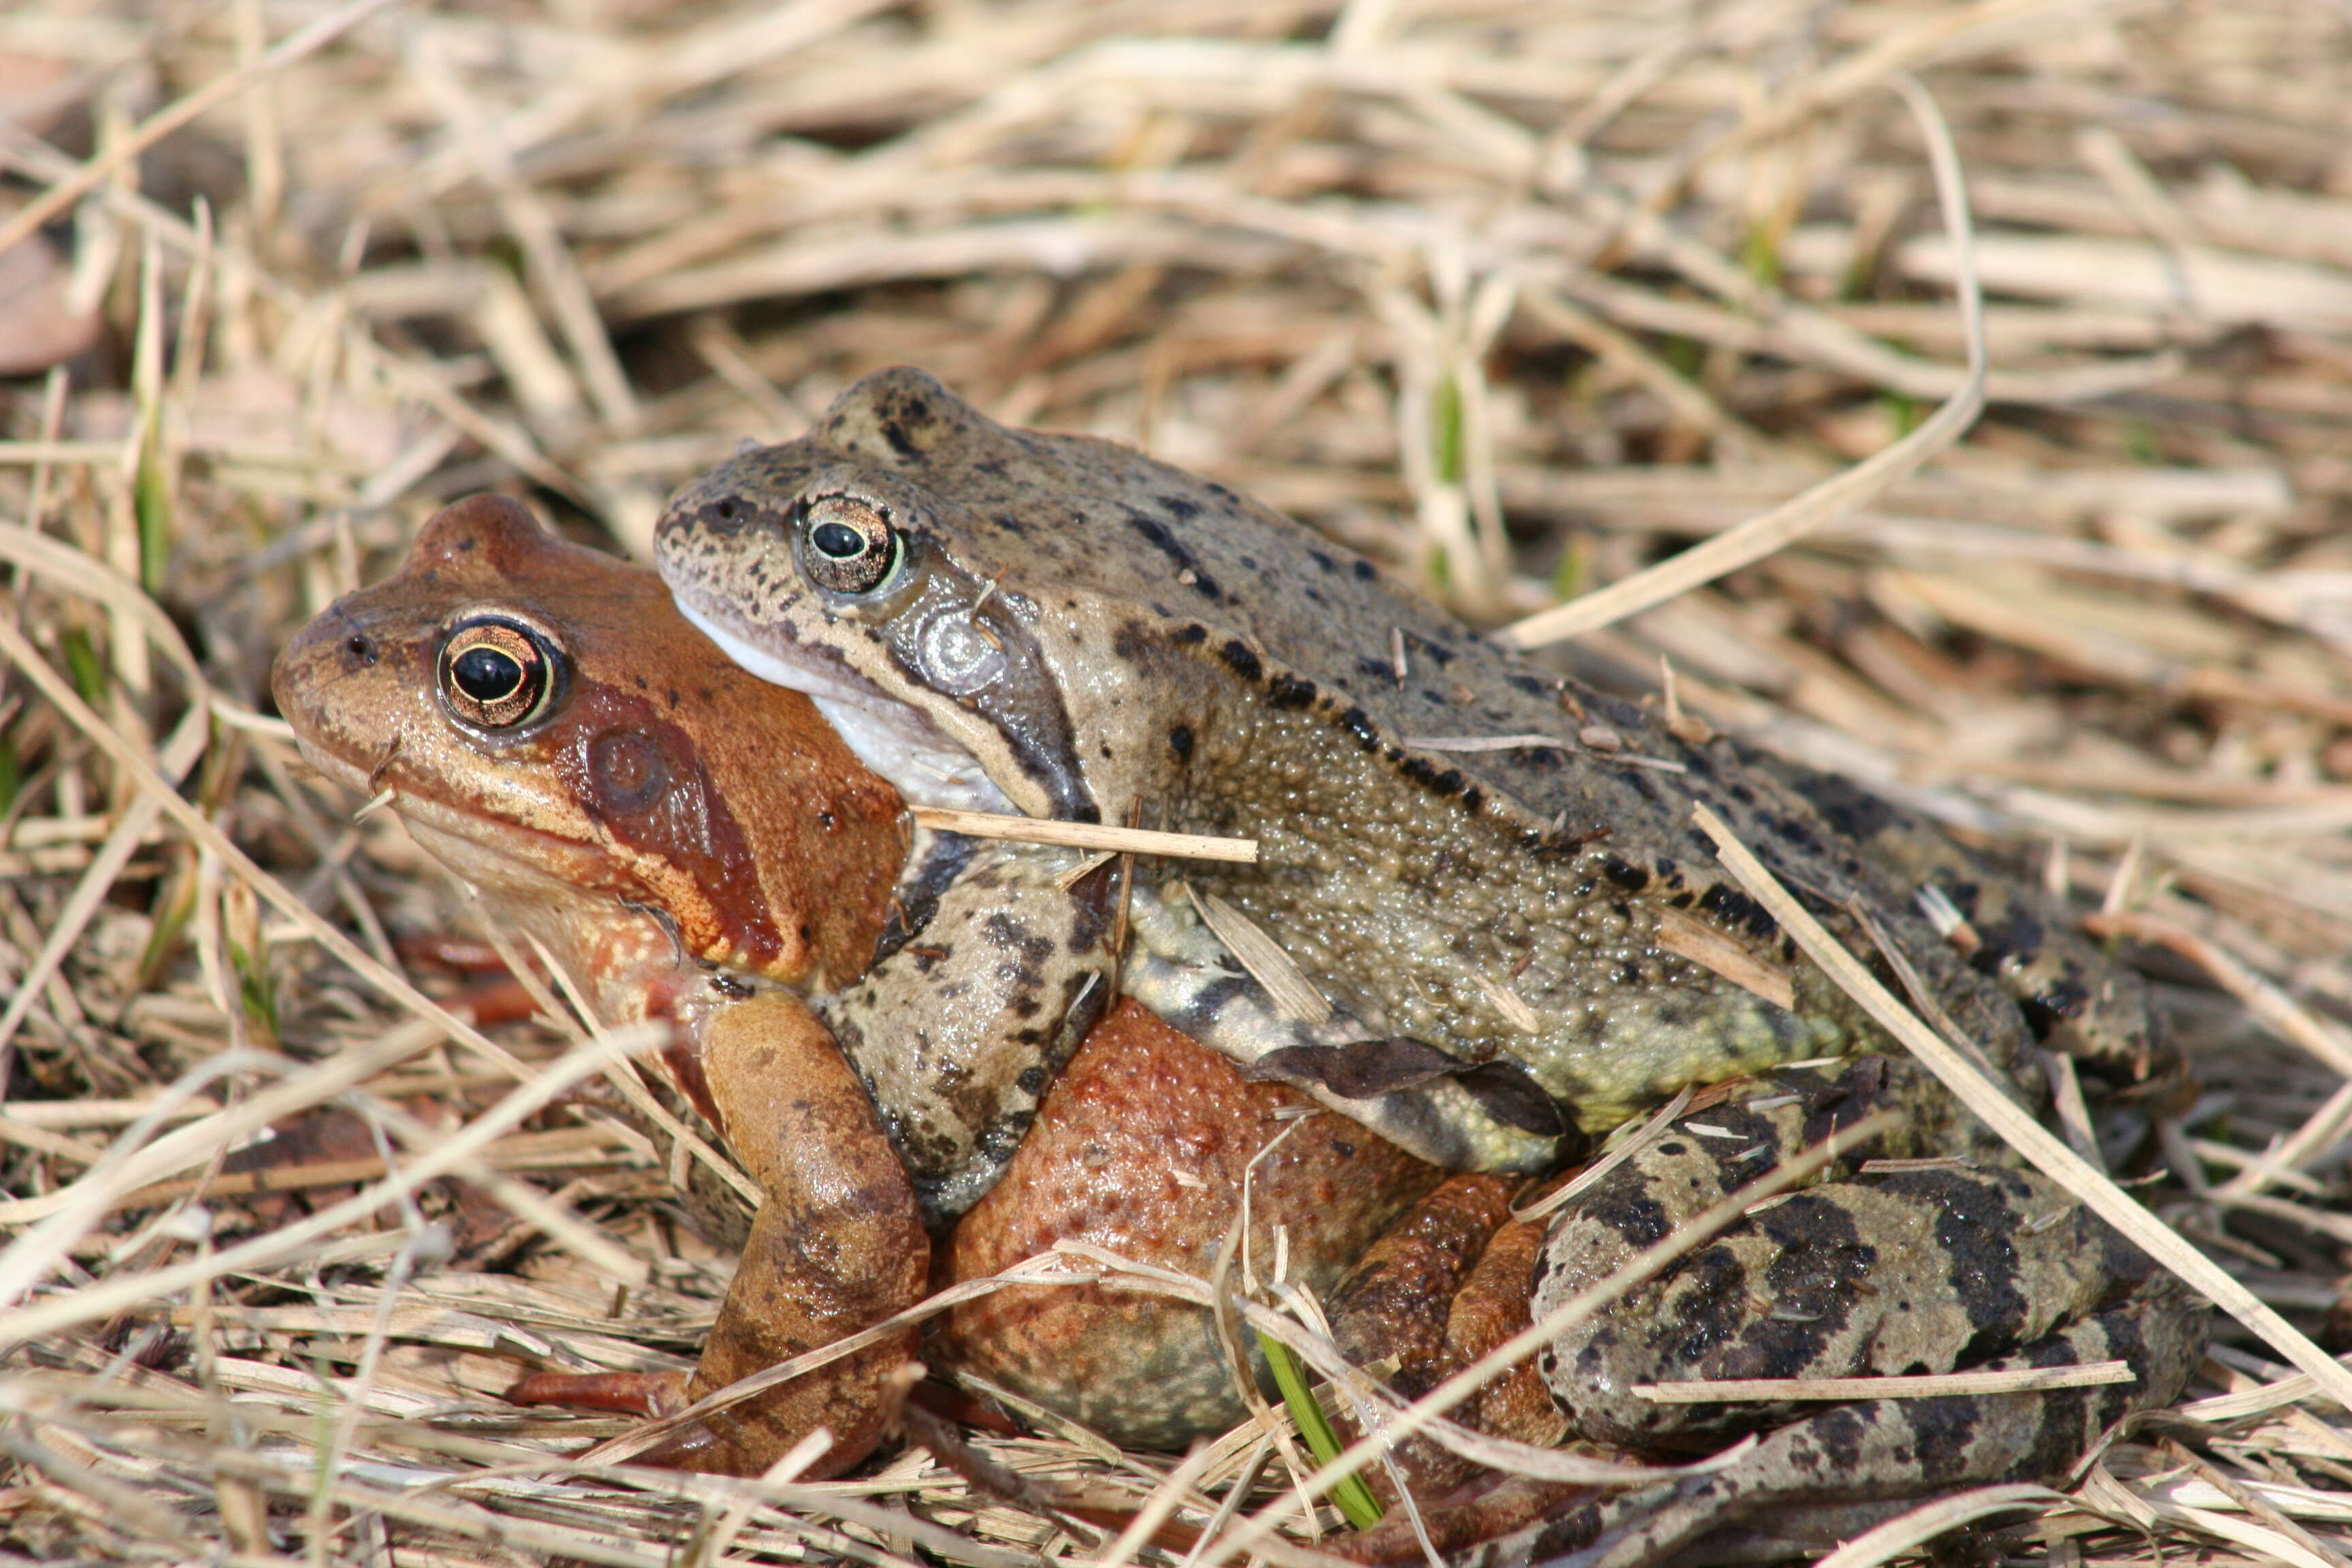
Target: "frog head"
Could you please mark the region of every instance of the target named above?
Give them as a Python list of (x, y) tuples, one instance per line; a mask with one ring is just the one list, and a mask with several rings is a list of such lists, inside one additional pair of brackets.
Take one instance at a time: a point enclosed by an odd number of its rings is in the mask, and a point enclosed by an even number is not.
[[(1188, 616), (1247, 610), (1234, 590), (1246, 578), (1282, 575), (1291, 525), (1227, 490), (1104, 439), (1014, 430), (990, 421), (918, 369), (879, 371), (849, 388), (809, 435), (782, 446), (752, 448), (691, 482), (670, 501), (657, 531), (657, 563), (684, 612), (749, 670), (812, 695), (864, 760), (915, 801), (1094, 822), (1149, 791), (1169, 727), (1159, 716), (1184, 705), (1185, 661), (1155, 658), (1161, 638), (1197, 628)], [(1218, 552), (1248, 554), (1268, 525), (1286, 535), (1262, 563), (1227, 563)], [(1248, 527), (1231, 527), (1236, 508), (1249, 511)]]
[[(423, 846), (485, 894), (492, 910), (571, 954), (604, 984), (632, 963), (693, 963), (815, 989), (856, 975), (870, 958), (906, 844), (897, 797), (852, 757), (809, 705), (745, 675), (680, 619), (650, 573), (549, 535), (517, 501), (485, 494), (457, 502), (428, 521), (398, 574), (339, 600), (290, 641), (273, 668), (273, 691), (310, 763), (365, 795), (384, 795)], [(647, 943), (648, 910), (672, 952), (624, 954)]]
[(1097, 821), (1097, 813), (1075, 759), (1072, 734), (1036, 601), (971, 559), (971, 528), (956, 503), (909, 479), (852, 462), (809, 467), (793, 447), (751, 452), (702, 478), (673, 502), (666, 519), (664, 563), (686, 615), (746, 668), (768, 679), (809, 693), (867, 763), (919, 804), (1003, 810), (1009, 803), (1033, 815)]

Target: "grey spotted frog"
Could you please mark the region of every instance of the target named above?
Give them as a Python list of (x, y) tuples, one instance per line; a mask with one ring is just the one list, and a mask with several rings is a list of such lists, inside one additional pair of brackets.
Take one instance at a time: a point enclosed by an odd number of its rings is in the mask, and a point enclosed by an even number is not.
[[(1709, 805), (1866, 957), (1883, 937), (1919, 978), (1928, 1001), (2000, 1064), (2038, 1042), (2060, 1044), (2128, 1079), (2150, 1069), (2146, 998), (2026, 889), (1882, 800), (1723, 738), (1685, 740), (1644, 710), (1563, 681), (1387, 581), (1370, 563), (1231, 489), (1104, 439), (1004, 428), (919, 371), (896, 368), (857, 382), (803, 439), (745, 452), (682, 489), (658, 524), (658, 565), (683, 611), (751, 672), (809, 693), (855, 751), (912, 802), (1255, 839), (1255, 865), (1145, 861), (1127, 902), (1123, 954), (1108, 875), (1068, 882), (1074, 853), (948, 838), (924, 878), (950, 914), (872, 974), (864, 1005), (835, 1018), (885, 1106), (914, 1107), (894, 1131), (922, 1183), (983, 1190), (1067, 1045), (1118, 982), (1129, 994), (1212, 1048), (1297, 1084), (1431, 1161), (1452, 1168), (1529, 1172), (1673, 1092), (1790, 1061), (1879, 1048), (1885, 1038), (1719, 869), (1690, 812)], [(1979, 945), (1963, 958), (1915, 901), (1928, 888), (1969, 919)], [(1271, 940), (1275, 963), (1240, 961), (1252, 938)]]

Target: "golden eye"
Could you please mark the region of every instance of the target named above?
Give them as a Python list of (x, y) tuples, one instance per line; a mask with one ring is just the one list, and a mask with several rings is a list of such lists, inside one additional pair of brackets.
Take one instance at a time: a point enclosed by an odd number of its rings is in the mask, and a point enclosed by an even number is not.
[(867, 595), (888, 584), (895, 578), (903, 555), (902, 541), (884, 510), (868, 501), (843, 494), (817, 498), (803, 507), (799, 528), (801, 567), (814, 584), (829, 593), (851, 595)]
[(495, 730), (515, 729), (544, 714), (557, 690), (560, 656), (541, 632), (509, 619), (485, 616), (459, 622), (446, 637), (438, 661), (438, 687), (446, 705), (457, 719), (475, 727)]

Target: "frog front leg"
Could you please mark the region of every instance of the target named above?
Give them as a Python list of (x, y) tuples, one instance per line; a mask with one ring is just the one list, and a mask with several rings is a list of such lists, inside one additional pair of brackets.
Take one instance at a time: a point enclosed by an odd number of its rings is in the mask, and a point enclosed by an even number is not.
[[(869, 1097), (828, 1033), (795, 996), (772, 993), (714, 1007), (699, 1032), (698, 1067), (726, 1142), (763, 1190), (737, 1270), (694, 1374), (679, 1387), (677, 1374), (534, 1374), (507, 1393), (517, 1403), (589, 1404), (666, 1415), (754, 1373), (856, 1333), (919, 1301), (929, 1279), (929, 1247), (911, 1184), (884, 1133)], [(718, 1474), (757, 1475), (814, 1429), (825, 1427), (834, 1442), (808, 1475), (815, 1479), (845, 1472), (874, 1449), (897, 1411), (896, 1371), (914, 1357), (917, 1331), (911, 1328), (706, 1418), (646, 1455), (647, 1462)]]
[(866, 1085), (914, 1181), (926, 1220), (937, 1230), (953, 1220), (995, 1184), (1029, 1128), (1045, 1090), (1111, 1000), (1118, 895), (1116, 873), (1101, 869), (1065, 888), (1059, 880), (1081, 863), (1073, 852), (989, 841), (971, 844), (904, 943), (879, 960), (862, 981), (824, 1002), (826, 1017)]

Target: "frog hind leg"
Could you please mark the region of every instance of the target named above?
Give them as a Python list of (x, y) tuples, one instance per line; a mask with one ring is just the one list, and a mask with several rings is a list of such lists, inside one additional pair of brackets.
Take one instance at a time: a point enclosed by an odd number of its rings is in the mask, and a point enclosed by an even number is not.
[(684, 1407), (688, 1374), (679, 1371), (639, 1372), (578, 1373), (540, 1372), (528, 1374), (507, 1388), (500, 1397), (515, 1405), (556, 1405), (579, 1409), (633, 1415), (650, 1419), (673, 1414)]
[(865, 979), (825, 1003), (826, 1017), (871, 1092), (891, 1138), (913, 1176), (927, 1223), (941, 1230), (994, 1185), (1025, 1133), (1048, 1085), (1111, 1000), (1112, 939), (1118, 908), (1117, 877), (1097, 871), (1064, 889), (1055, 879), (1079, 863), (1073, 853), (985, 842), (976, 849), (919, 931), (874, 966)]
[[(690, 1403), (743, 1377), (853, 1334), (916, 1303), (927, 1287), (930, 1254), (913, 1191), (861, 1082), (822, 1025), (793, 997), (770, 994), (718, 1011), (706, 1037), (704, 1063), (727, 1142), (764, 1190), (740, 1262), (685, 1396)], [(898, 1410), (898, 1371), (914, 1355), (917, 1331), (912, 1327), (708, 1417), (653, 1457), (679, 1468), (729, 1474), (759, 1474), (808, 1433), (824, 1426), (834, 1443), (808, 1476), (838, 1475), (871, 1452)]]
[[(1529, 1289), (1544, 1234), (1543, 1224), (1508, 1218), (1513, 1183), (1482, 1173), (1452, 1176), (1383, 1236), (1331, 1298), (1332, 1333), (1343, 1354), (1359, 1364), (1393, 1359), (1398, 1366), (1388, 1385), (1400, 1395), (1415, 1398), (1529, 1325)], [(1589, 1487), (1493, 1473), (1426, 1439), (1412, 1438), (1392, 1454), (1415, 1494), (1420, 1528), (1399, 1509), (1378, 1524), (1328, 1543), (1332, 1554), (1364, 1564), (1401, 1564), (1423, 1562), (1423, 1531), (1444, 1557), (1551, 1517), (1571, 1500), (1591, 1494)], [(1522, 1360), (1453, 1412), (1454, 1419), (1475, 1431), (1546, 1447), (1566, 1436), (1566, 1424), (1530, 1362)], [(1394, 1488), (1385, 1466), (1364, 1473), (1383, 1501), (1392, 1501)]]
[[(1370, 1247), (1332, 1295), (1328, 1310), (1335, 1343), (1345, 1359), (1361, 1367), (1388, 1362), (1396, 1368), (1385, 1380), (1391, 1392), (1407, 1400), (1421, 1397), (1467, 1361), (1454, 1323), (1465, 1299), (1483, 1293), (1475, 1283), (1501, 1231), (1515, 1228), (1507, 1222), (1514, 1181), (1486, 1173), (1462, 1173), (1449, 1177), (1423, 1198)], [(1473, 1466), (1431, 1440), (1412, 1437), (1391, 1454), (1392, 1463), (1419, 1498), (1453, 1488), (1469, 1476)], [(1532, 1251), (1527, 1249), (1515, 1280), (1519, 1321), (1524, 1326)], [(1366, 1479), (1385, 1501), (1393, 1500), (1394, 1487), (1387, 1466), (1368, 1471)], [(1477, 1426), (1473, 1413), (1457, 1413), (1457, 1418)]]
[(2060, 1481), (2113, 1424), (2134, 1412), (2162, 1407), (2176, 1397), (2202, 1352), (2209, 1315), (2168, 1278), (2151, 1282), (2126, 1300), (2046, 1336), (1985, 1370), (2039, 1368), (2123, 1359), (2136, 1374), (2134, 1382), (2041, 1393), (1881, 1400), (1838, 1406), (1770, 1433), (1746, 1458), (1710, 1477), (1634, 1491), (1581, 1506), (1543, 1526), (1496, 1540), (1464, 1563), (1464, 1568), (1627, 1568), (1655, 1562), (1719, 1530), (1754, 1524), (1761, 1510), (1771, 1510), (1773, 1533), (1805, 1537), (1809, 1516), (1853, 1518), (1854, 1505), (1899, 1499), (1914, 1503), (1953, 1488), (2013, 1481)]

